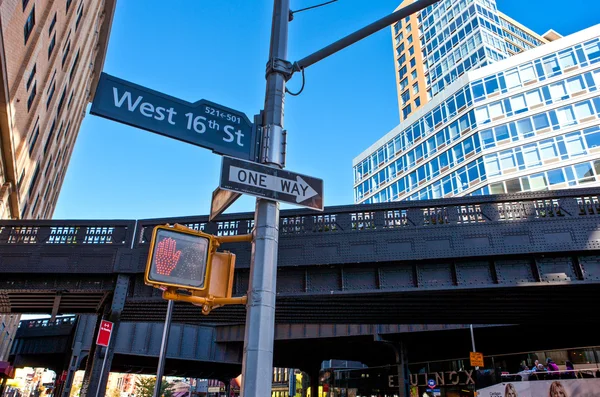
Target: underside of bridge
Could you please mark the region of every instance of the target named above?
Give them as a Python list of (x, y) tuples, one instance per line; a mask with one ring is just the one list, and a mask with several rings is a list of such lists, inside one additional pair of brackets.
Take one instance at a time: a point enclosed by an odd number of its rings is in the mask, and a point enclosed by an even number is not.
[[(301, 369), (308, 372), (321, 365), (322, 361), (332, 359), (358, 361), (372, 367), (396, 364), (396, 352), (402, 349), (408, 363), (415, 363), (454, 359), (467, 359), (472, 346), (468, 325), (458, 326), (412, 326), (414, 332), (397, 332), (342, 336), (345, 332), (329, 337), (319, 337), (310, 332), (311, 337), (283, 339), (276, 340), (274, 347), (274, 366)], [(474, 335), (478, 350), (488, 356), (515, 353), (526, 351), (546, 351), (558, 349), (591, 346), (597, 346), (599, 342), (597, 330), (586, 323), (586, 319), (578, 319), (570, 315), (557, 316), (554, 322), (526, 325), (476, 326)], [(238, 362), (219, 362), (203, 360), (170, 358), (166, 360), (165, 373), (170, 376), (228, 379), (236, 377), (241, 373), (241, 353)], [(155, 374), (158, 361), (157, 355), (137, 354), (127, 354), (115, 352), (111, 372)], [(68, 361), (69, 348), (61, 355), (53, 355), (32, 353), (15, 357), (15, 366), (38, 366), (61, 370), (54, 364)], [(241, 352), (244, 342), (234, 335), (226, 342), (212, 342), (228, 350)], [(81, 360), (78, 369), (85, 370), (88, 355)]]

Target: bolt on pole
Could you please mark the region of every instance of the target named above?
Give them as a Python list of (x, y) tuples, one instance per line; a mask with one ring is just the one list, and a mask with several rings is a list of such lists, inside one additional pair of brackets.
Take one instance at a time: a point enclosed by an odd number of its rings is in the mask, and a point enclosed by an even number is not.
[[(279, 202), (262, 199), (257, 199), (255, 212), (254, 241), (252, 251), (245, 332), (243, 361), (242, 366), (242, 397), (270, 397), (272, 385), (273, 350), (275, 315), (276, 282), (279, 227)], [(273, 67), (276, 60), (286, 60), (287, 54), (289, 0), (275, 0), (274, 4), (270, 46), (269, 62), (267, 68), (265, 104), (263, 126), (268, 133), (263, 134), (261, 162), (283, 168), (284, 164), (284, 100), (286, 79), (284, 73)]]

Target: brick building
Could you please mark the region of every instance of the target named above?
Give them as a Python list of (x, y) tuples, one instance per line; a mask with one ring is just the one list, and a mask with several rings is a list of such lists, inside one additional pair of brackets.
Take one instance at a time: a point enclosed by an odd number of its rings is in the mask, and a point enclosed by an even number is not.
[(116, 0), (0, 0), (0, 139), (2, 151), (0, 158), (0, 219), (51, 218), (53, 213), (82, 119), (104, 62)]
[[(0, 219), (51, 218), (54, 210), (81, 122), (103, 66), (116, 0), (0, 0)], [(19, 321), (19, 316), (0, 315), (0, 361), (6, 358)]]

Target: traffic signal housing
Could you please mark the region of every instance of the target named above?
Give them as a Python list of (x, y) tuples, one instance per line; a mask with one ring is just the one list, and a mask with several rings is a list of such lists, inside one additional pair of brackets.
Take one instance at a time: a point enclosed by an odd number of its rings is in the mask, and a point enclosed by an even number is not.
[(252, 242), (252, 235), (220, 236), (215, 236), (191, 229), (181, 225), (160, 225), (154, 228), (152, 236), (145, 274), (145, 283), (159, 289), (163, 290), (163, 298), (169, 300), (186, 301), (203, 307), (203, 314), (208, 314), (212, 309), (223, 305), (234, 304), (245, 304), (248, 297), (232, 297), (233, 282), (235, 263), (235, 255), (230, 252), (216, 252), (217, 248), (223, 243), (230, 242)]
[(170, 288), (183, 289), (202, 294), (204, 292), (208, 293), (211, 268), (211, 260), (218, 245), (214, 236), (178, 225), (174, 227), (166, 225), (154, 227), (145, 274), (145, 283), (161, 289)]

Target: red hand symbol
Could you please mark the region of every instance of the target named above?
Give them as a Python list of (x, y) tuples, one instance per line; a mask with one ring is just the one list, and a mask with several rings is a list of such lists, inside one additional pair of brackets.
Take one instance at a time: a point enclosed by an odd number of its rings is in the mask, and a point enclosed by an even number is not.
[(181, 251), (176, 251), (176, 241), (171, 238), (166, 238), (159, 242), (155, 254), (156, 272), (161, 275), (169, 276), (176, 266), (180, 258)]

